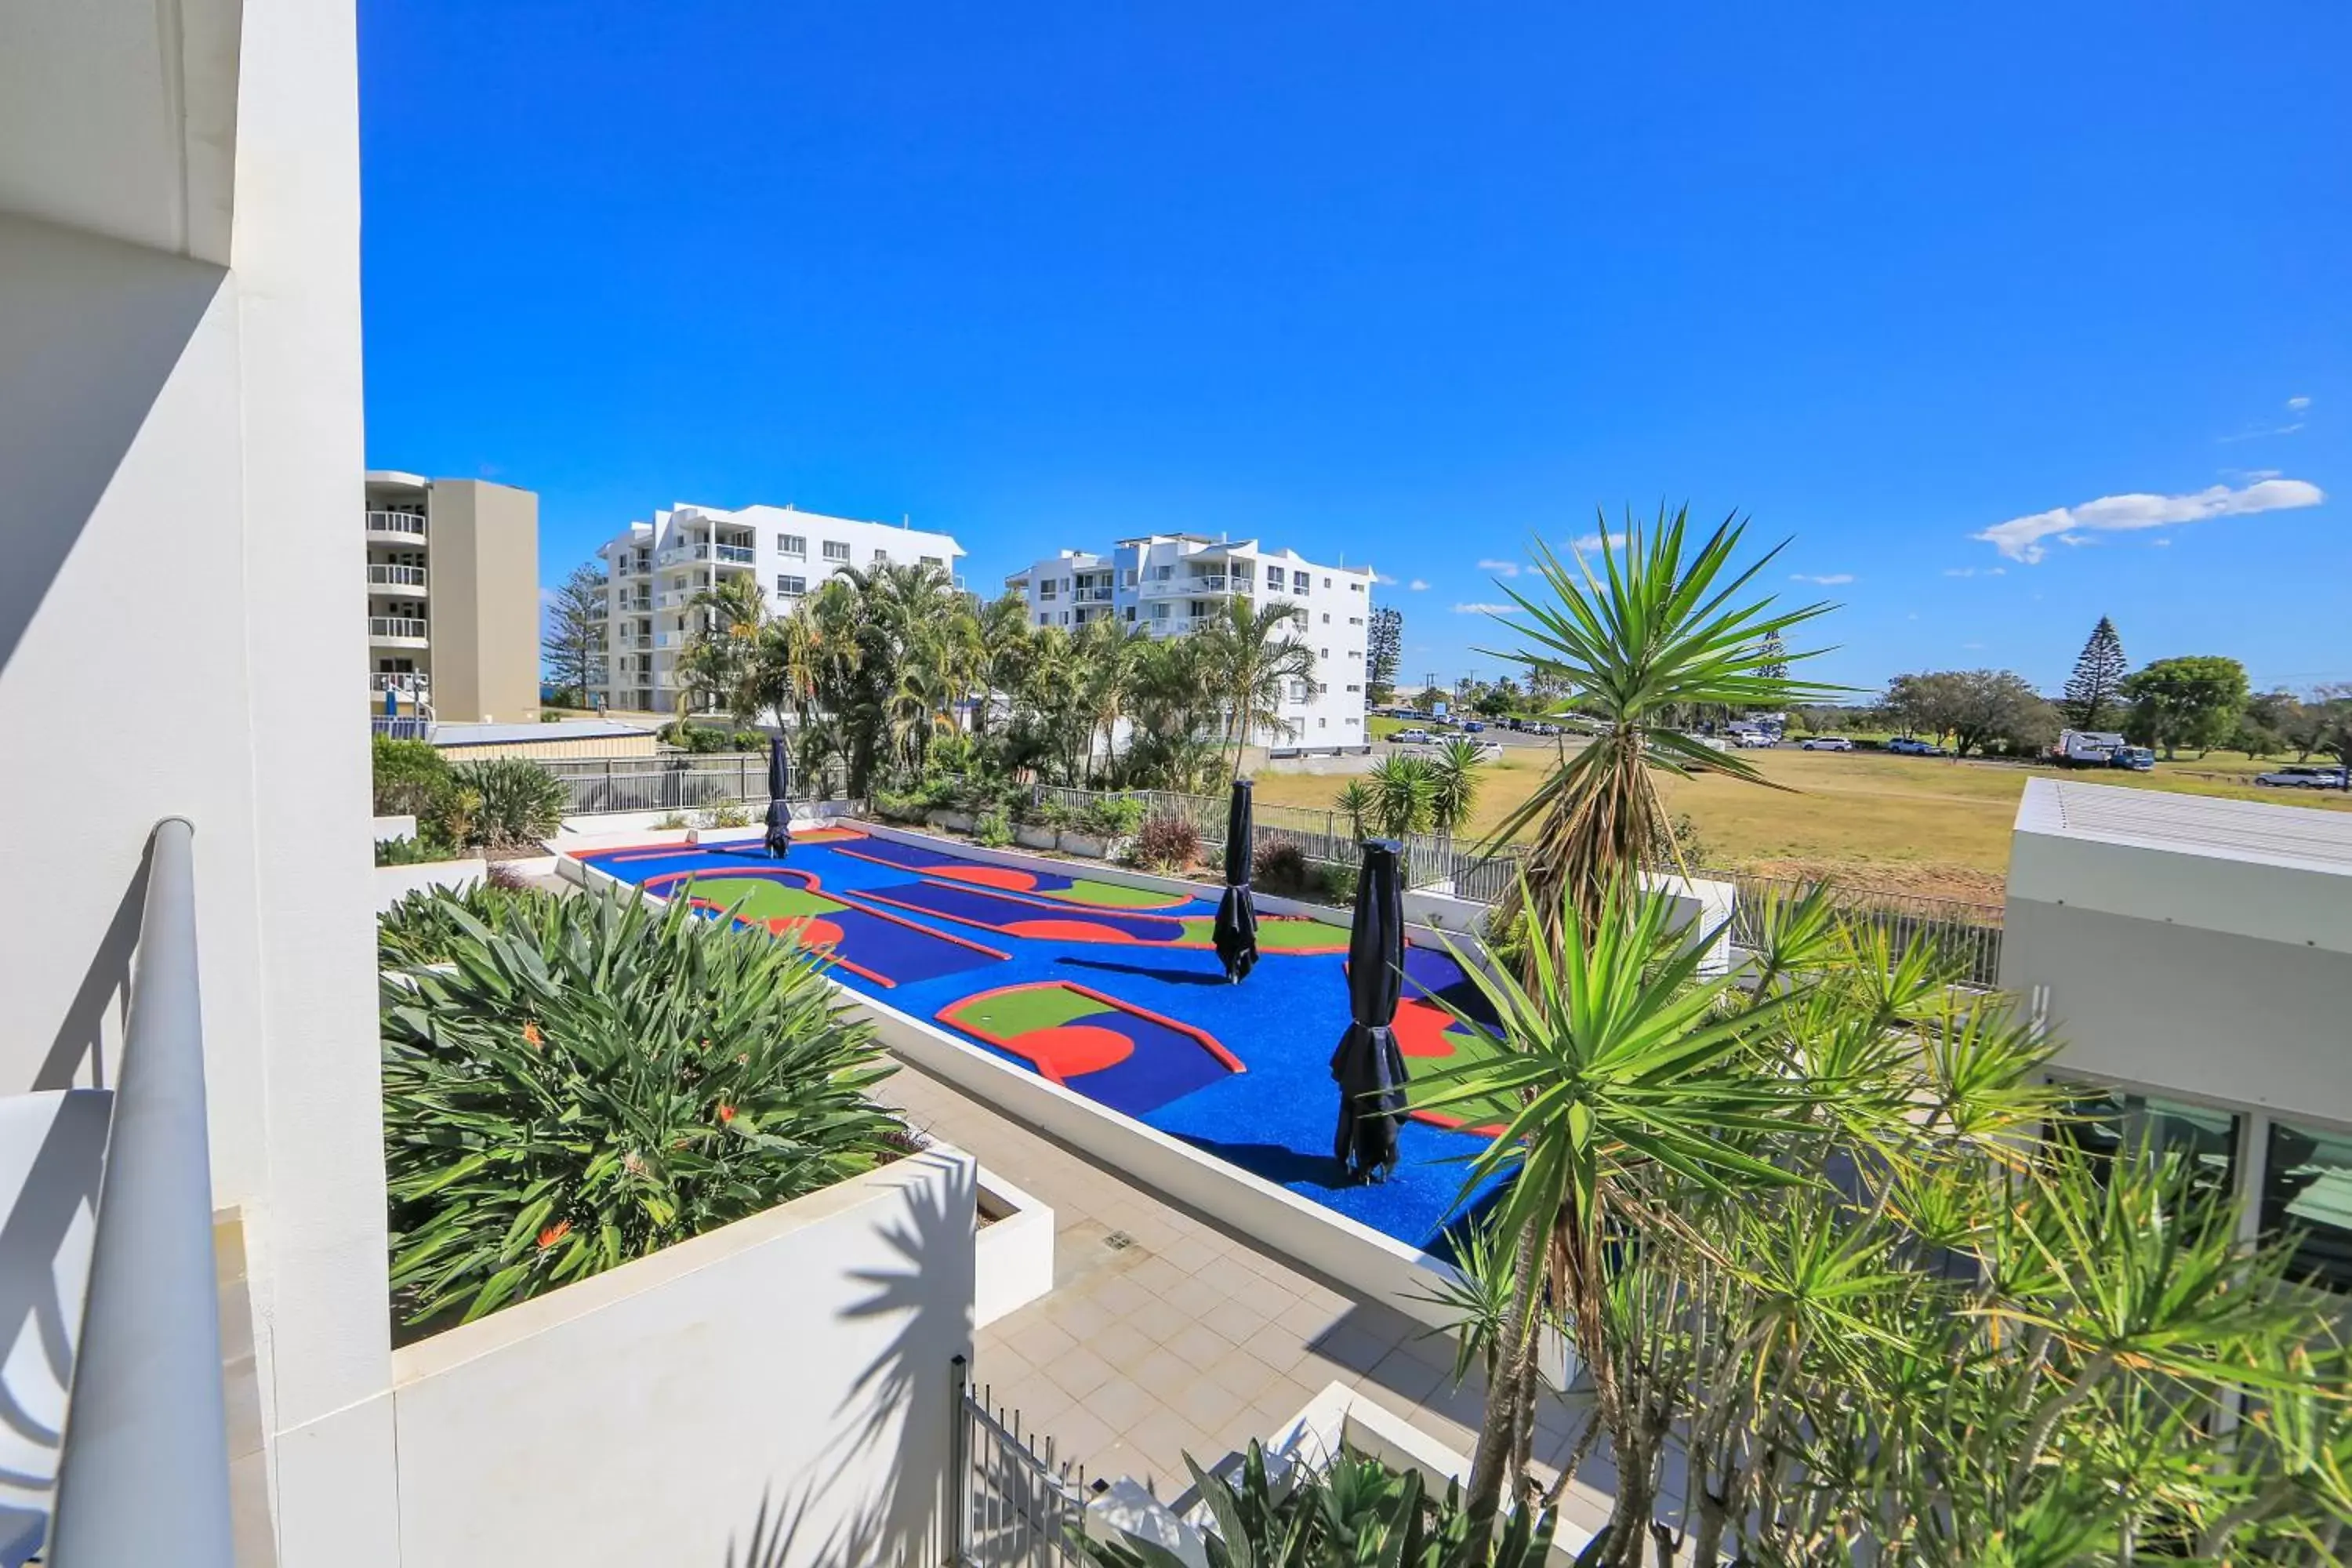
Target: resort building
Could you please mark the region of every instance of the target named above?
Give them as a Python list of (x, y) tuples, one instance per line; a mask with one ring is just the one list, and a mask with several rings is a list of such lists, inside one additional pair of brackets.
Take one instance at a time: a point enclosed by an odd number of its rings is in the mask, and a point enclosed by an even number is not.
[(1213, 621), (1236, 598), (1250, 605), (1287, 605), (1297, 618), (1297, 635), (1316, 653), (1315, 677), (1294, 681), (1285, 694), (1278, 728), (1252, 736), (1255, 744), (1314, 748), (1361, 745), (1366, 741), (1366, 668), (1372, 569), (1315, 563), (1289, 550), (1272, 551), (1255, 540), (1230, 542), (1196, 534), (1154, 534), (1120, 540), (1106, 554), (1067, 550), (1006, 577), (1006, 591), (1025, 600), (1033, 626), (1075, 628), (1105, 617), (1160, 636), (1178, 636)]
[(480, 480), (431, 479), (414, 474), (378, 469), (365, 475), (365, 529), (370, 706), (374, 711), (421, 712), (467, 722), (526, 720), (539, 709), (538, 497), (530, 491)]
[(2347, 1003), (2352, 1000), (2352, 814), (2051, 779), (2030, 780), (2016, 817), (1999, 977), (2063, 1044), (2055, 1065), (2061, 1078), (2084, 1085), (2084, 1142), (2108, 1149), (2145, 1137), (2177, 1152), (2248, 1202), (2250, 1226), (2307, 1231), (2301, 1261), (2340, 1289), (2352, 1289), (2352, 1072), (2346, 1071)]
[(591, 683), (591, 697), (613, 710), (668, 712), (675, 708), (679, 689), (675, 659), (689, 639), (693, 597), (731, 575), (750, 574), (773, 611), (787, 612), (816, 584), (837, 574), (883, 563), (934, 566), (955, 580), (964, 550), (950, 535), (878, 521), (850, 520), (765, 504), (729, 510), (678, 503), (631, 526), (598, 549), (607, 575), (606, 673)]

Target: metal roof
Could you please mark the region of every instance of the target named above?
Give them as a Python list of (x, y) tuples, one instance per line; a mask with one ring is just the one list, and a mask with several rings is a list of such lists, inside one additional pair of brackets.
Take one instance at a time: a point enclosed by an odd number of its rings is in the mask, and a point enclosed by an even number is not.
[(2018, 829), (2058, 837), (2201, 855), (2352, 876), (2352, 811), (2181, 794), (2155, 789), (2095, 784), (2072, 780), (2038, 778), (2029, 781), (2016, 820)]
[(444, 747), (557, 741), (574, 741), (641, 735), (652, 732), (641, 726), (600, 720), (565, 720), (553, 722), (473, 723), (435, 723), (429, 732), (433, 745)]

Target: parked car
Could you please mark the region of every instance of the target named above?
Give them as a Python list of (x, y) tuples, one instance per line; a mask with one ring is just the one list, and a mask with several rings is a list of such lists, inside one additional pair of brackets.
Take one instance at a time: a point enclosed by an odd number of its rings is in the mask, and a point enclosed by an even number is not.
[(1916, 738), (1906, 736), (1890, 739), (1885, 748), (1889, 753), (1916, 756), (1942, 756), (1948, 754), (1944, 748)]
[(1425, 744), (1433, 742), (1433, 737), (1427, 730), (1415, 728), (1398, 731), (1389, 737), (1391, 742), (1407, 744)]
[(1461, 728), (1466, 733), (1476, 733), (1483, 732), (1487, 726), (1484, 721), (1476, 720), (1466, 720), (1462, 722)]
[(1806, 751), (1852, 752), (1854, 748), (1852, 741), (1843, 736), (1813, 736), (1806, 739), (1801, 742), (1801, 749)]
[(2345, 784), (2345, 770), (2339, 767), (2314, 765), (2293, 765), (2256, 775), (2253, 782), (2256, 785), (2269, 787), (2329, 789), (2342, 789)]
[(1776, 744), (1776, 738), (1769, 733), (1759, 731), (1741, 731), (1734, 733), (1731, 738), (1735, 744), (1742, 749), (1770, 748)]
[(1525, 727), (1527, 732), (1540, 736), (1558, 736), (1561, 732), (1559, 725), (1548, 722), (1539, 721), (1528, 723)]

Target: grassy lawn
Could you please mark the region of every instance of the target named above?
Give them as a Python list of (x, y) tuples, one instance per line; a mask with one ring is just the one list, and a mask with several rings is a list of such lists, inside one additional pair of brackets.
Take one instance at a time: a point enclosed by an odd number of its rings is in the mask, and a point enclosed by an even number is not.
[[(1779, 789), (1757, 788), (1716, 773), (1660, 781), (1667, 812), (1693, 817), (1708, 863), (1769, 875), (1837, 878), (1851, 883), (1979, 902), (1998, 902), (2002, 895), (2012, 823), (2025, 781), (2032, 776), (2066, 776), (2093, 783), (2344, 810), (2352, 805), (2340, 793), (2269, 791), (2249, 784), (2252, 774), (2281, 764), (2216, 755), (2160, 764), (2150, 775), (2111, 771), (2055, 774), (2042, 769), (1879, 755), (1776, 750), (1745, 753)], [(1532, 794), (1553, 762), (1552, 752), (1514, 750), (1488, 767), (1472, 827), (1490, 831)], [(1344, 779), (1260, 773), (1255, 794), (1259, 804), (1326, 807)]]

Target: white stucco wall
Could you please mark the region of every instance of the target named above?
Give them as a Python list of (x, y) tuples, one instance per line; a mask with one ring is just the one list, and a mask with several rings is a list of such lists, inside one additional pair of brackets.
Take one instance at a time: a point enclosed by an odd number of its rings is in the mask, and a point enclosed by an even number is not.
[(396, 1352), (404, 1559), (437, 1568), (514, 1568), (526, 1563), (615, 1568), (676, 1563), (808, 1568), (940, 1562), (940, 1510), (955, 1408), (951, 1358), (969, 1353), (973, 1312), (975, 1165), (967, 1154), (938, 1148)]
[[(100, 700), (136, 714), (138, 744), (112, 749), (105, 766), (25, 766), (0, 776), (0, 887), (40, 889), (40, 918), (16, 921), (0, 950), (0, 985), (15, 1025), (0, 1041), (0, 1092), (110, 1080), (147, 833), (166, 814), (193, 821), (215, 1204), (244, 1217), (265, 1450), (239, 1467), (238, 1488), (266, 1491), (276, 1540), (246, 1545), (293, 1567), (396, 1562), (365, 748), (347, 677), (365, 656), (355, 537), (362, 469), (355, 35), (348, 0), (185, 0), (163, 5), (89, 0), (12, 37), (0, 81), (47, 80), (64, 94), (149, 95), (155, 117), (105, 112), (104, 133), (71, 134), (47, 91), (0, 94), (0, 146), (38, 154), (25, 168), (0, 155), (0, 530), (11, 554), (0, 579), (0, 731), (30, 747), (70, 737)], [(96, 205), (18, 198), (43, 186), (86, 191)]]

